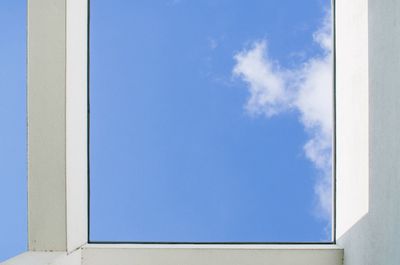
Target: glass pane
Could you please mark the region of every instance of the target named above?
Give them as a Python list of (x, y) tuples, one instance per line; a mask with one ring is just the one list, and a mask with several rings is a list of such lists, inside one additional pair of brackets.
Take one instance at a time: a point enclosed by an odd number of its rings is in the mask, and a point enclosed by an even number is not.
[(90, 93), (91, 108), (90, 157), (91, 179), (90, 240), (96, 241), (163, 242), (331, 242), (332, 94), (332, 66), (330, 4), (329, 0), (282, 0), (278, 1), (250, 0), (243, 1), (215, 0), (194, 1), (186, 0), (130, 1), (125, 0), (92, 0), (91, 5), (91, 47)]
[(2, 0), (0, 4), (0, 115), (0, 205), (0, 262), (1, 262), (26, 250), (27, 246), (27, 210), (26, 137), (26, 57), (26, 0)]

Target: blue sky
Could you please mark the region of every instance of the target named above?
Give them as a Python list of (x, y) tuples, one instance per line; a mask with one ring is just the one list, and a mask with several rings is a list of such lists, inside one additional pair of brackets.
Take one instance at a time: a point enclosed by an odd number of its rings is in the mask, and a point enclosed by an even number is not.
[(27, 181), (26, 164), (26, 104), (26, 58), (26, 5), (25, 0), (9, 0), (0, 2), (0, 115), (0, 208), (1, 212), (0, 217), (0, 262), (8, 258), (26, 250), (27, 246)]
[[(156, 1), (92, 0), (91, 89), (91, 240), (114, 241), (204, 241), (293, 242), (328, 241), (330, 229), (330, 111), (330, 70), (329, 23), (326, 19), (330, 3), (326, 0), (235, 1), (221, 0), (160, 0)], [(0, 1), (0, 118), (1, 122), (0, 140), (0, 262), (25, 250), (27, 244), (26, 131), (26, 66), (26, 0)]]
[(329, 240), (331, 111), (329, 102), (331, 98), (329, 25), (325, 20), (330, 3), (326, 0), (240, 1), (216, 0), (194, 1), (187, 0), (131, 1), (119, 0), (115, 1), (95, 0), (91, 5), (91, 241), (219, 242), (313, 242)]

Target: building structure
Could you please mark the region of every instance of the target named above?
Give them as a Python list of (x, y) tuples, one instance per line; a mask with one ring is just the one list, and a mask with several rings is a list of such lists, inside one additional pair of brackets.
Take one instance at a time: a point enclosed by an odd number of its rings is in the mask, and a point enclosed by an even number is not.
[(400, 140), (400, 52), (400, 0), (336, 0), (335, 38), (336, 154), (336, 244), (328, 245), (113, 245), (95, 245), (88, 243), (87, 135), (88, 85), (88, 2), (81, 0), (28, 0), (28, 71), (29, 207), (29, 251), (8, 261), (3, 265), (26, 264), (104, 265), (215, 264), (336, 265), (391, 265), (400, 264)]

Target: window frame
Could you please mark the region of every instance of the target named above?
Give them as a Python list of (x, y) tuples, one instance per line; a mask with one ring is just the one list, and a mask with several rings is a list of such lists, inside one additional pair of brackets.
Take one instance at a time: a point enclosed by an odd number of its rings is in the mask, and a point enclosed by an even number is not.
[[(89, 74), (89, 42), (90, 0), (62, 0), (55, 2), (51, 0), (28, 0), (28, 111), (28, 211), (29, 251), (4, 263), (4, 265), (19, 264), (66, 264), (105, 265), (114, 262), (122, 265), (135, 264), (184, 264), (193, 265), (201, 264), (204, 258), (208, 264), (222, 265), (235, 264), (250, 264), (311, 265), (342, 265), (343, 249), (336, 245), (336, 235), (331, 243), (237, 243), (229, 244), (191, 243), (137, 244), (117, 242), (104, 244), (89, 241), (89, 207), (90, 203), (89, 134), (90, 125)], [(333, 163), (333, 197), (336, 193), (336, 135), (334, 132)], [(333, 207), (333, 233), (336, 234), (336, 206)], [(333, 16), (335, 17), (335, 1), (333, 0)], [(334, 47), (334, 76), (336, 71)], [(334, 96), (334, 109), (337, 103)], [(335, 37), (335, 18), (333, 32)]]
[(87, 174), (88, 190), (88, 242), (91, 244), (98, 244), (102, 245), (107, 244), (121, 244), (125, 245), (130, 244), (160, 245), (239, 245), (331, 245), (336, 244), (336, 166), (336, 27), (335, 23), (336, 5), (335, 0), (330, 0), (331, 4), (332, 34), (332, 83), (333, 92), (332, 93), (333, 108), (332, 115), (332, 128), (333, 132), (332, 137), (332, 196), (332, 214), (331, 218), (332, 240), (325, 242), (244, 242), (159, 242), (125, 241), (95, 241), (90, 240), (90, 26), (91, 28), (90, 19), (90, 4), (91, 0), (86, 0), (88, 3), (87, 17), (88, 15), (87, 34), (88, 41), (87, 44), (87, 70), (88, 68), (87, 77), (87, 95), (88, 114), (87, 118), (88, 122), (87, 135), (87, 141), (88, 145), (87, 150), (87, 166), (88, 170)]

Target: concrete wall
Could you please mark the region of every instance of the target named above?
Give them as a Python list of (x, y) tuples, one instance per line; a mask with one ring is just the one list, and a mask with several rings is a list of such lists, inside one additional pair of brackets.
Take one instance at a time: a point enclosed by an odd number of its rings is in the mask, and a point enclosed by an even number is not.
[(338, 245), (345, 247), (344, 265), (389, 265), (400, 264), (400, 65), (400, 0), (337, 0), (337, 98), (338, 102), (337, 131), (337, 230)]

